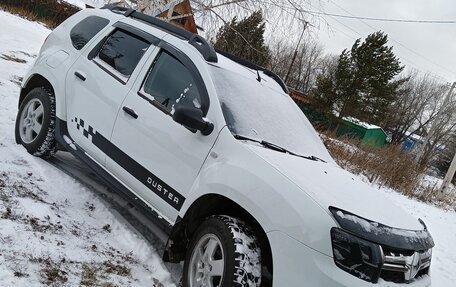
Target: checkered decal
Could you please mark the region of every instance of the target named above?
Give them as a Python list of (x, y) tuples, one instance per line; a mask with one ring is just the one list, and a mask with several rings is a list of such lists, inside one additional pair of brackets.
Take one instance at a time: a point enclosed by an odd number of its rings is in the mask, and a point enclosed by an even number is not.
[(132, 158), (127, 154), (112, 143), (100, 133), (96, 131), (82, 119), (75, 118), (70, 121), (75, 123), (78, 131), (81, 131), (84, 136), (91, 141), (93, 145), (99, 149), (111, 159), (122, 167), (129, 173), (149, 189), (160, 197), (160, 198), (179, 211), (182, 207), (185, 200), (185, 197), (159, 178), (146, 168)]
[(82, 130), (83, 135), (88, 139), (92, 141), (95, 134), (94, 130), (92, 126), (88, 125), (87, 129), (86, 129), (84, 120), (82, 119), (74, 118), (74, 121), (78, 130)]

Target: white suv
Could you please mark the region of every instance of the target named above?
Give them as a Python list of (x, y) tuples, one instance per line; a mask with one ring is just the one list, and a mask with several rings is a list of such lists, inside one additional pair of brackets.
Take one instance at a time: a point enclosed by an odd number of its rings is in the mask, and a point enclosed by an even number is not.
[(151, 17), (129, 9), (86, 9), (62, 23), (46, 40), (32, 69), (25, 77), (21, 89), (16, 127), (16, 140), (32, 154), (45, 158), (52, 156), (58, 147), (64, 148), (85, 163), (114, 188), (137, 203), (168, 235), (164, 260), (172, 262), (184, 262), (183, 286), (273, 286), (277, 287), (322, 286), (390, 286), (399, 283), (415, 286), (430, 286), (429, 273), (433, 241), (423, 222), (412, 217), (384, 198), (382, 194), (339, 167), (331, 157), (310, 123), (290, 98), (282, 81), (273, 73), (230, 55), (215, 51), (203, 38)]

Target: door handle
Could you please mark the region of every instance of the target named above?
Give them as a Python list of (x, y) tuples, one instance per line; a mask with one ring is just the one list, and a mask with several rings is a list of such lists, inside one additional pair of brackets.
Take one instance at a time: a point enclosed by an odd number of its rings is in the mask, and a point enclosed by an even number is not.
[(77, 71), (73, 74), (81, 80), (84, 81), (86, 80), (86, 77), (80, 72)]
[(123, 109), (123, 111), (127, 113), (129, 115), (135, 119), (139, 118), (138, 117), (138, 114), (132, 109), (126, 106), (124, 106)]

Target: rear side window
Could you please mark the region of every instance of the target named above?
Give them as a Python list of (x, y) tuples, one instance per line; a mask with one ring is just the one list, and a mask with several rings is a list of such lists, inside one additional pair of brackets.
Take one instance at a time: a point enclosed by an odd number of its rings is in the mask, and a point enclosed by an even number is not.
[(142, 57), (151, 44), (142, 39), (121, 30), (116, 30), (105, 42), (98, 54), (98, 58), (115, 70), (124, 81), (128, 80), (128, 79), (132, 73)]
[(77, 24), (73, 27), (70, 33), (70, 37), (73, 45), (75, 49), (80, 50), (98, 33), (109, 24), (109, 20), (96, 16), (89, 16)]
[(162, 51), (152, 68), (144, 84), (143, 89), (144, 92), (150, 95), (168, 111), (172, 114), (176, 106), (194, 107), (200, 109), (201, 107), (201, 98), (198, 89), (191, 72), (177, 59), (166, 52)]

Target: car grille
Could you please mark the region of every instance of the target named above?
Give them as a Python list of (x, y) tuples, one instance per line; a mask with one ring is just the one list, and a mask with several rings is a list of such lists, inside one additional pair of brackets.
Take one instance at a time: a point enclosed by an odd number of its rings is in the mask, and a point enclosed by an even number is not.
[(383, 247), (384, 262), (380, 276), (383, 280), (396, 283), (408, 283), (424, 275), (429, 274), (430, 264), (431, 263), (432, 251), (430, 250), (420, 252), (408, 251), (401, 251)]

